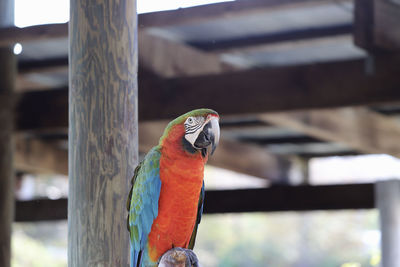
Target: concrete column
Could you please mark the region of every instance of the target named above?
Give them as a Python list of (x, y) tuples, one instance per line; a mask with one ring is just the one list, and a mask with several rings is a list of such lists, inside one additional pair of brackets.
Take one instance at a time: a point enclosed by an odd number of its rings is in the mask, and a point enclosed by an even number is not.
[(377, 182), (375, 189), (375, 196), (376, 206), (379, 210), (380, 217), (381, 237), (382, 263), (382, 267), (400, 267), (400, 180), (388, 180), (388, 181)]

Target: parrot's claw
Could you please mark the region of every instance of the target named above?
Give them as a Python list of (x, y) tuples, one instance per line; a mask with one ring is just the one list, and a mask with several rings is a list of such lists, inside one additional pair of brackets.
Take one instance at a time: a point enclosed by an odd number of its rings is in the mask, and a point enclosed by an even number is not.
[(172, 249), (171, 249), (164, 254), (162, 256), (159, 261), (159, 267), (200, 267), (197, 256), (195, 254), (192, 250), (177, 247)]
[(199, 265), (199, 261), (196, 255), (193, 251), (189, 249), (185, 249), (186, 254), (190, 261), (190, 266), (193, 267), (200, 267)]

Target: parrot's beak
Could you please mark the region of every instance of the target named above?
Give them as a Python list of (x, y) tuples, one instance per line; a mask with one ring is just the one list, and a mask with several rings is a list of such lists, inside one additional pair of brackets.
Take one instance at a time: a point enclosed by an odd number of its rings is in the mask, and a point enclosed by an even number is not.
[(194, 144), (195, 147), (202, 149), (205, 149), (202, 151), (206, 151), (206, 148), (211, 145), (211, 154), (213, 154), (215, 150), (218, 145), (220, 136), (220, 132), (219, 121), (218, 117), (212, 116), (212, 117), (208, 118), (205, 123), (203, 129), (198, 136)]
[(211, 151), (211, 155), (213, 154), (215, 150), (219, 143), (220, 134), (219, 119), (216, 117), (212, 117), (210, 121), (209, 121), (207, 125), (209, 125), (208, 131), (209, 137), (211, 140), (212, 149)]

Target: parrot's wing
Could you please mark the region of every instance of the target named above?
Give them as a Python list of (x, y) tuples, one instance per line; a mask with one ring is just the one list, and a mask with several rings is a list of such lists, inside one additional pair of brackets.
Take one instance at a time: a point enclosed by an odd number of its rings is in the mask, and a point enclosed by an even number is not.
[(145, 248), (147, 241), (148, 234), (149, 234), (154, 220), (158, 214), (158, 202), (160, 194), (161, 184), (159, 169), (160, 152), (158, 147), (151, 149), (144, 159), (135, 170), (134, 176), (132, 179), (132, 187), (129, 196), (127, 206), (129, 214), (128, 217), (128, 229), (130, 233), (131, 247), (131, 267), (135, 266), (140, 266), (142, 252)]
[(203, 182), (203, 186), (202, 186), (199, 198), (198, 206), (198, 210), (196, 222), (193, 231), (192, 236), (191, 236), (188, 248), (193, 250), (197, 233), (198, 225), (200, 223), (203, 211), (204, 197), (205, 196), (204, 181)]

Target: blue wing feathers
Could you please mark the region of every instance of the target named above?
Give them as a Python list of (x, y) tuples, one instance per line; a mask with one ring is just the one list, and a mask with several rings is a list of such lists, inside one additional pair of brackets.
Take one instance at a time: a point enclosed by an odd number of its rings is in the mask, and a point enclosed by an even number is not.
[(159, 165), (160, 153), (157, 147), (155, 147), (148, 153), (142, 162), (134, 180), (129, 212), (129, 225), (131, 241), (131, 267), (136, 267), (140, 262), (139, 255), (140, 251), (145, 252), (141, 254), (141, 258), (147, 255), (145, 248), (147, 241), (148, 234), (150, 233), (153, 222), (158, 214), (158, 202), (161, 186), (161, 182), (159, 174)]

